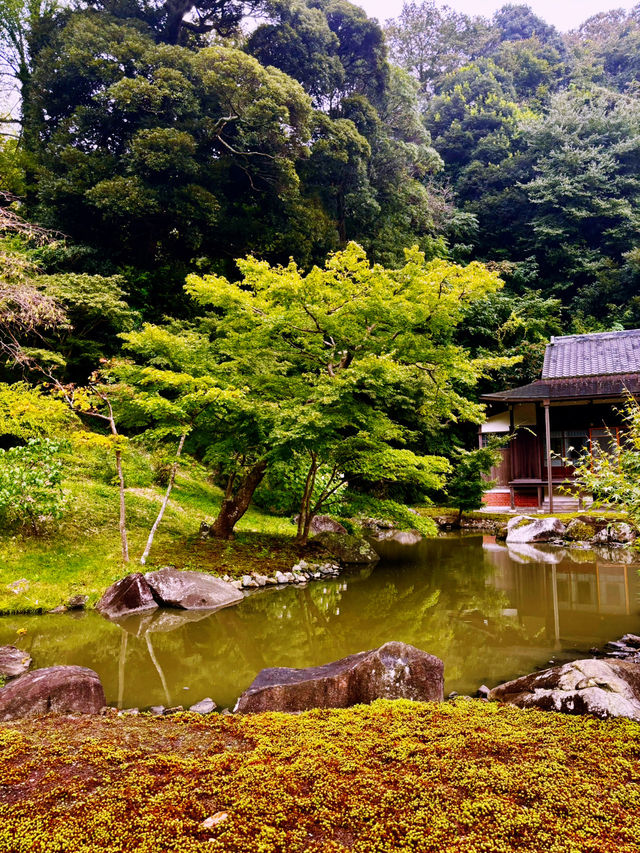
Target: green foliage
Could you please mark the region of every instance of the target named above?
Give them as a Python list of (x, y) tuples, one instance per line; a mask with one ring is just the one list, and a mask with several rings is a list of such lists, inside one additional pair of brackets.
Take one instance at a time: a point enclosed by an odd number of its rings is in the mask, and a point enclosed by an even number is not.
[(48, 439), (31, 438), (25, 445), (13, 447), (7, 450), (0, 449), (0, 513), (5, 524), (20, 527), (34, 534), (40, 533), (49, 521), (60, 519), (64, 508), (64, 496), (61, 486), (63, 471), (63, 461), (60, 452), (62, 448), (61, 443)]
[(470, 451), (462, 449), (458, 450), (453, 461), (453, 473), (446, 485), (446, 489), (450, 503), (458, 508), (460, 518), (465, 511), (479, 509), (482, 505), (482, 499), (485, 491), (492, 487), (492, 482), (488, 480), (487, 476), (490, 472), (491, 468), (499, 464), (501, 458), (500, 449), (500, 442), (494, 442), (484, 447), (475, 449)]
[[(500, 288), (500, 278), (477, 264), (463, 268), (442, 260), (429, 261), (415, 248), (406, 252), (405, 266), (393, 270), (370, 264), (361, 248), (353, 244), (305, 275), (293, 262), (286, 267), (275, 267), (251, 257), (238, 263), (244, 280), (236, 284), (218, 276), (188, 277), (187, 290), (202, 306), (213, 310), (211, 321), (217, 333), (216, 347), (224, 355), (223, 374), (250, 389), (253, 414), (218, 449), (228, 452), (233, 445), (237, 453), (286, 463), (306, 457), (308, 469), (303, 502), (313, 515), (346, 481), (415, 484), (424, 490), (438, 488), (448, 465), (444, 459), (428, 452), (428, 435), (446, 420), (481, 420), (482, 410), (465, 396), (487, 369), (502, 366), (500, 360), (472, 360), (452, 337), (468, 306)], [(262, 429), (256, 430), (256, 417), (261, 417)]]
[(25, 441), (32, 438), (58, 438), (68, 432), (77, 422), (68, 408), (63, 402), (24, 382), (12, 384), (0, 383), (0, 436), (8, 436)]
[(401, 530), (416, 530), (427, 537), (436, 536), (438, 532), (438, 528), (431, 518), (419, 514), (403, 503), (390, 499), (378, 498), (372, 495), (348, 489), (341, 497), (341, 502), (339, 508), (336, 512), (341, 521), (353, 519), (357, 525), (359, 518), (368, 517), (392, 522), (394, 526)]
[(623, 424), (619, 442), (613, 433), (587, 448), (577, 461), (571, 461), (575, 471), (574, 482), (566, 489), (570, 494), (593, 493), (594, 505), (622, 509), (628, 513), (629, 517), (636, 525), (640, 525), (640, 404), (629, 395), (622, 412)]

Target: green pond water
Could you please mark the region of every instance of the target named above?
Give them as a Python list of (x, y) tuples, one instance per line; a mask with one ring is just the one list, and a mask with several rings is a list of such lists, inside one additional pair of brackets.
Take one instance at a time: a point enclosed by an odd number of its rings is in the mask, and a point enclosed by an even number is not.
[(305, 587), (268, 588), (249, 595), (239, 604), (211, 614), (165, 611), (126, 622), (126, 629), (93, 613), (0, 617), (0, 644), (15, 643), (31, 653), (35, 668), (66, 663), (91, 667), (100, 674), (109, 703), (125, 707), (189, 705), (209, 695), (222, 707), (231, 706), (262, 668), (273, 666), (303, 667), (322, 664), (394, 639), (410, 643), (442, 658), (445, 664), (445, 692), (474, 693), (482, 683), (491, 686), (552, 662), (576, 658), (626, 632), (640, 633), (640, 587), (638, 568), (630, 552), (607, 550), (593, 551), (522, 545), (510, 549), (489, 536), (465, 535), (427, 540), (412, 548), (389, 545), (376, 568), (346, 573), (337, 579), (311, 582)]

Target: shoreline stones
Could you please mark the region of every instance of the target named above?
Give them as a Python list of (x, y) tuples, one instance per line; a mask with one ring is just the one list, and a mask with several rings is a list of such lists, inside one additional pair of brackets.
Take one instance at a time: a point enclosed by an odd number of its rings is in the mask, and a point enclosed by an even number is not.
[(51, 712), (58, 713), (99, 714), (106, 704), (103, 686), (96, 672), (88, 668), (75, 666), (54, 666), (23, 674), (9, 682), (4, 688), (0, 689), (0, 722), (32, 716), (40, 716)]
[(361, 652), (321, 666), (298, 669), (283, 667), (263, 669), (237, 702), (233, 712), (250, 713), (269, 711), (297, 712), (316, 708), (336, 708), (369, 703), (379, 698), (442, 702), (443, 698), (444, 664), (440, 659), (412, 646), (399, 642), (389, 642), (377, 649)]
[(227, 575), (224, 579), (238, 588), (248, 590), (262, 588), (269, 586), (303, 585), (312, 580), (318, 580), (338, 577), (341, 571), (341, 567), (337, 562), (311, 563), (301, 559), (289, 572), (276, 571), (273, 576), (267, 576), (254, 573), (244, 575), (240, 581), (234, 581)]

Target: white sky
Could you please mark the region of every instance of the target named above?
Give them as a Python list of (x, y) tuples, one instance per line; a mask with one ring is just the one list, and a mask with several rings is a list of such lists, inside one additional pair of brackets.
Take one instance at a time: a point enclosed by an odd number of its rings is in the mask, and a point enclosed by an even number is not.
[[(599, 12), (620, 8), (631, 9), (639, 0), (620, 0), (620, 2), (608, 2), (608, 0), (527, 0), (475, 0), (448, 0), (440, 4), (470, 15), (481, 15), (489, 17), (507, 2), (528, 4), (537, 15), (564, 32), (575, 28), (588, 18)], [(370, 16), (375, 17), (382, 23), (389, 18), (397, 16), (402, 8), (403, 0), (352, 0), (367, 11)]]

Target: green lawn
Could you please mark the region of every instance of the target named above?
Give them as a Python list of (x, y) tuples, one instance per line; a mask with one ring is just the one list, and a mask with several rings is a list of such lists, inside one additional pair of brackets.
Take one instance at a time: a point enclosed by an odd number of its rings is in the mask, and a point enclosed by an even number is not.
[[(127, 567), (122, 563), (118, 525), (118, 493), (114, 485), (84, 476), (80, 474), (64, 482), (69, 504), (62, 522), (57, 528), (39, 538), (18, 534), (0, 535), (0, 613), (50, 609), (64, 602), (74, 593), (88, 594), (90, 604), (94, 604), (106, 587), (129, 571), (141, 570), (138, 560), (159, 507), (163, 489), (149, 485), (130, 488), (126, 494), (131, 560)], [(238, 576), (252, 568), (290, 568), (296, 556), (293, 540), (296, 527), (288, 520), (250, 509), (238, 525), (238, 535), (233, 542), (201, 541), (198, 534), (201, 521), (215, 518), (221, 499), (221, 491), (196, 470), (178, 475), (169, 506), (155, 540), (146, 569), (167, 564)], [(19, 592), (13, 592), (8, 585), (21, 580), (28, 582), (18, 586)]]

